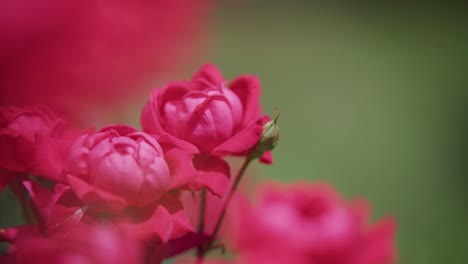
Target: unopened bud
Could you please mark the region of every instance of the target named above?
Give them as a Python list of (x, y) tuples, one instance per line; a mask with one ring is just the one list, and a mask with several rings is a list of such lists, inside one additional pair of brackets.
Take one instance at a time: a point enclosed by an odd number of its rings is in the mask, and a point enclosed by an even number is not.
[(267, 151), (273, 150), (279, 141), (279, 127), (277, 123), (279, 117), (279, 113), (276, 109), (274, 115), (273, 119), (265, 124), (264, 124), (261, 138), (255, 147), (250, 154), (251, 158), (257, 158), (263, 155)]

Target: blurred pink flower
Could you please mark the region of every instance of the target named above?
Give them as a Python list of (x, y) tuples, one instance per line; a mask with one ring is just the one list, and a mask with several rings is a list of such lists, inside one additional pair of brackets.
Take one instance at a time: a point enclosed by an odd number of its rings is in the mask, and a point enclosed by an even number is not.
[(71, 115), (89, 119), (83, 111), (83, 106), (107, 105), (113, 102), (117, 103), (139, 94), (138, 89), (148, 87), (157, 78), (187, 61), (194, 51), (199, 49), (199, 41), (211, 4), (210, 0), (189, 1), (179, 0), (127, 0), (115, 1), (107, 0), (91, 1), (73, 0), (69, 1), (51, 0), (18, 0), (0, 2), (0, 85), (0, 105), (22, 106), (32, 104), (46, 104), (56, 110), (60, 110)]
[(68, 229), (66, 234), (57, 234), (46, 237), (37, 233), (29, 232), (24, 232), (14, 240), (6, 255), (0, 256), (1, 263), (10, 264), (77, 264), (81, 263), (98, 264), (114, 263), (119, 264), (136, 263), (134, 264), (143, 263), (143, 248), (141, 244), (117, 229), (107, 226), (95, 225), (91, 226), (87, 225), (81, 225)]
[(39, 176), (60, 182), (63, 181), (62, 177), (62, 170), (66, 167), (68, 152), (73, 141), (78, 135), (78, 133), (67, 128), (64, 121), (60, 119), (48, 108), (41, 106), (32, 106), (24, 108), (0, 107), (0, 171), (5, 172), (0, 176), (1, 182), (0, 189), (4, 187), (14, 175), (19, 173), (26, 174), (30, 173)]
[[(289, 259), (287, 263), (345, 264), (382, 264), (393, 263), (395, 256), (395, 249), (393, 245), (395, 224), (392, 218), (386, 218), (373, 225), (369, 224), (369, 211), (365, 202), (350, 203), (343, 201), (339, 194), (330, 186), (323, 184), (313, 184), (302, 182), (286, 187), (271, 185), (266, 186), (261, 192), (258, 206), (254, 208), (247, 204), (245, 200), (239, 199), (238, 210), (234, 215), (238, 221), (237, 229), (232, 234), (238, 234), (234, 243), (241, 255), (242, 263), (285, 263), (284, 260)], [(280, 258), (270, 252), (281, 252)]]

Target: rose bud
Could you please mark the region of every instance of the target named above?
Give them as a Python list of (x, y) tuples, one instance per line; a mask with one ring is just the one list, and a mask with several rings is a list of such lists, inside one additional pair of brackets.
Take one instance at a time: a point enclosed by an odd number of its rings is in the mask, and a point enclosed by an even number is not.
[[(374, 225), (369, 224), (369, 210), (365, 202), (353, 203), (348, 203), (330, 186), (322, 184), (298, 183), (288, 187), (269, 185), (261, 191), (259, 205), (253, 209), (246, 201), (238, 198), (238, 211), (232, 215), (238, 220), (238, 226), (232, 230), (233, 234), (239, 234), (233, 243), (245, 261), (241, 263), (283, 263), (276, 260), (283, 259), (295, 260), (291, 263), (343, 264), (384, 264), (393, 263), (395, 257), (394, 240), (394, 221), (390, 218), (385, 219)], [(281, 257), (273, 256), (270, 252), (282, 252)]]
[(272, 163), (271, 151), (275, 148), (279, 141), (280, 132), (279, 127), (277, 123), (279, 116), (279, 112), (275, 111), (274, 119), (267, 122), (263, 127), (263, 132), (261, 137), (255, 148), (250, 151), (249, 156), (253, 158), (259, 158), (265, 163)]
[(72, 148), (69, 161), (69, 184), (80, 199), (92, 209), (110, 213), (119, 213), (129, 206), (146, 206), (156, 201), (165, 193), (169, 186), (171, 177), (169, 168), (164, 158), (163, 152), (157, 140), (145, 133), (139, 132), (133, 128), (125, 126), (109, 126), (93, 134), (82, 136), (76, 141)]

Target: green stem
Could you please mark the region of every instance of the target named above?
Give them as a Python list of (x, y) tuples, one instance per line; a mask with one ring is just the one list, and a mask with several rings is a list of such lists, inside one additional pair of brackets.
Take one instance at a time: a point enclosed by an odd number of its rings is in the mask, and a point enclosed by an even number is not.
[(201, 196), (199, 218), (198, 229), (198, 231), (201, 235), (204, 231), (204, 221), (205, 217), (206, 199), (206, 189), (202, 189), (204, 190), (201, 190)]
[(227, 208), (229, 205), (230, 201), (231, 201), (235, 191), (236, 191), (241, 179), (245, 172), (248, 166), (253, 159), (249, 157), (247, 157), (241, 167), (237, 175), (233, 186), (227, 197), (226, 202), (222, 210), (220, 217), (217, 222), (214, 231), (212, 235), (212, 239), (210, 239), (210, 246), (214, 241), (222, 225), (222, 223), (226, 214)]
[(248, 156), (245, 160), (238, 172), (236, 176), (235, 181), (228, 195), (220, 216), (216, 224), (214, 231), (207, 243), (203, 244), (198, 248), (197, 257), (197, 264), (201, 264), (205, 254), (211, 249), (214, 242), (219, 232), (226, 214), (227, 209), (234, 194), (237, 189), (240, 182), (247, 168), (251, 162), (255, 158)]
[[(198, 230), (199, 234), (203, 234), (204, 232), (204, 221), (205, 217), (206, 199), (206, 189), (202, 189), (201, 191), (200, 198), (200, 206), (199, 217)], [(197, 251), (197, 263), (202, 263), (203, 258), (204, 254), (204, 245), (202, 244), (198, 246)]]

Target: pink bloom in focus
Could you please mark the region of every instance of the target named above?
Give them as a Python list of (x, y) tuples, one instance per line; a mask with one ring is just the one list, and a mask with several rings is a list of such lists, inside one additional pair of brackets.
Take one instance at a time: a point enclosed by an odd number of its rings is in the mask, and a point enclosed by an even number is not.
[[(395, 256), (395, 250), (393, 245), (395, 225), (393, 219), (384, 219), (373, 225), (369, 224), (369, 211), (365, 203), (349, 203), (343, 200), (340, 196), (331, 186), (320, 184), (299, 183), (288, 187), (269, 185), (261, 191), (259, 204), (254, 209), (241, 199), (236, 216), (239, 222), (235, 244), (243, 259), (242, 263), (283, 263), (284, 259), (288, 259), (296, 263), (336, 264), (384, 264), (393, 263)], [(270, 252), (281, 252), (281, 258), (276, 257)]]
[[(260, 83), (257, 77), (248, 75), (239, 76), (229, 84), (214, 65), (206, 64), (193, 77), (191, 81), (182, 81), (169, 83), (163, 89), (154, 89), (142, 112), (141, 119), (143, 130), (149, 133), (160, 135), (177, 147), (191, 152), (195, 154), (193, 161), (195, 168), (199, 171), (199, 175), (192, 185), (195, 190), (206, 187), (215, 194), (223, 196), (229, 182), (229, 165), (219, 157), (227, 155), (246, 155), (258, 143), (263, 131), (263, 126), (270, 118), (261, 114), (260, 98), (261, 88)], [(267, 152), (261, 160), (265, 162), (272, 162), (271, 153)]]
[(154, 89), (148, 102), (143, 109), (141, 120), (144, 131), (160, 135), (167, 133), (179, 139), (190, 143), (198, 149), (200, 153), (220, 155), (231, 154), (241, 154), (254, 147), (260, 138), (263, 128), (260, 103), (260, 96), (261, 88), (259, 80), (254, 76), (241, 76), (232, 81), (228, 86), (218, 69), (213, 65), (206, 64), (193, 76), (192, 81), (170, 83), (161, 89)]
[[(6, 107), (0, 108), (0, 171), (4, 172), (0, 177), (1, 180), (0, 189), (4, 187), (15, 174), (21, 173), (25, 174), (30, 173), (53, 180), (60, 181), (64, 181), (61, 177), (62, 171), (65, 167), (66, 161), (71, 143), (75, 138), (77, 133), (71, 131), (66, 129), (65, 122), (47, 108), (40, 106), (32, 106), (30, 107), (20, 108)], [(9, 174), (11, 177), (4, 177)]]
[(146, 206), (155, 202), (171, 189), (180, 187), (192, 181), (196, 173), (191, 164), (191, 160), (180, 151), (175, 149), (165, 154), (157, 140), (146, 133), (139, 132), (133, 128), (125, 126), (109, 126), (89, 135), (83, 136), (76, 141), (72, 148), (69, 161), (68, 181), (76, 195), (93, 210), (109, 213), (119, 213), (130, 206)]

